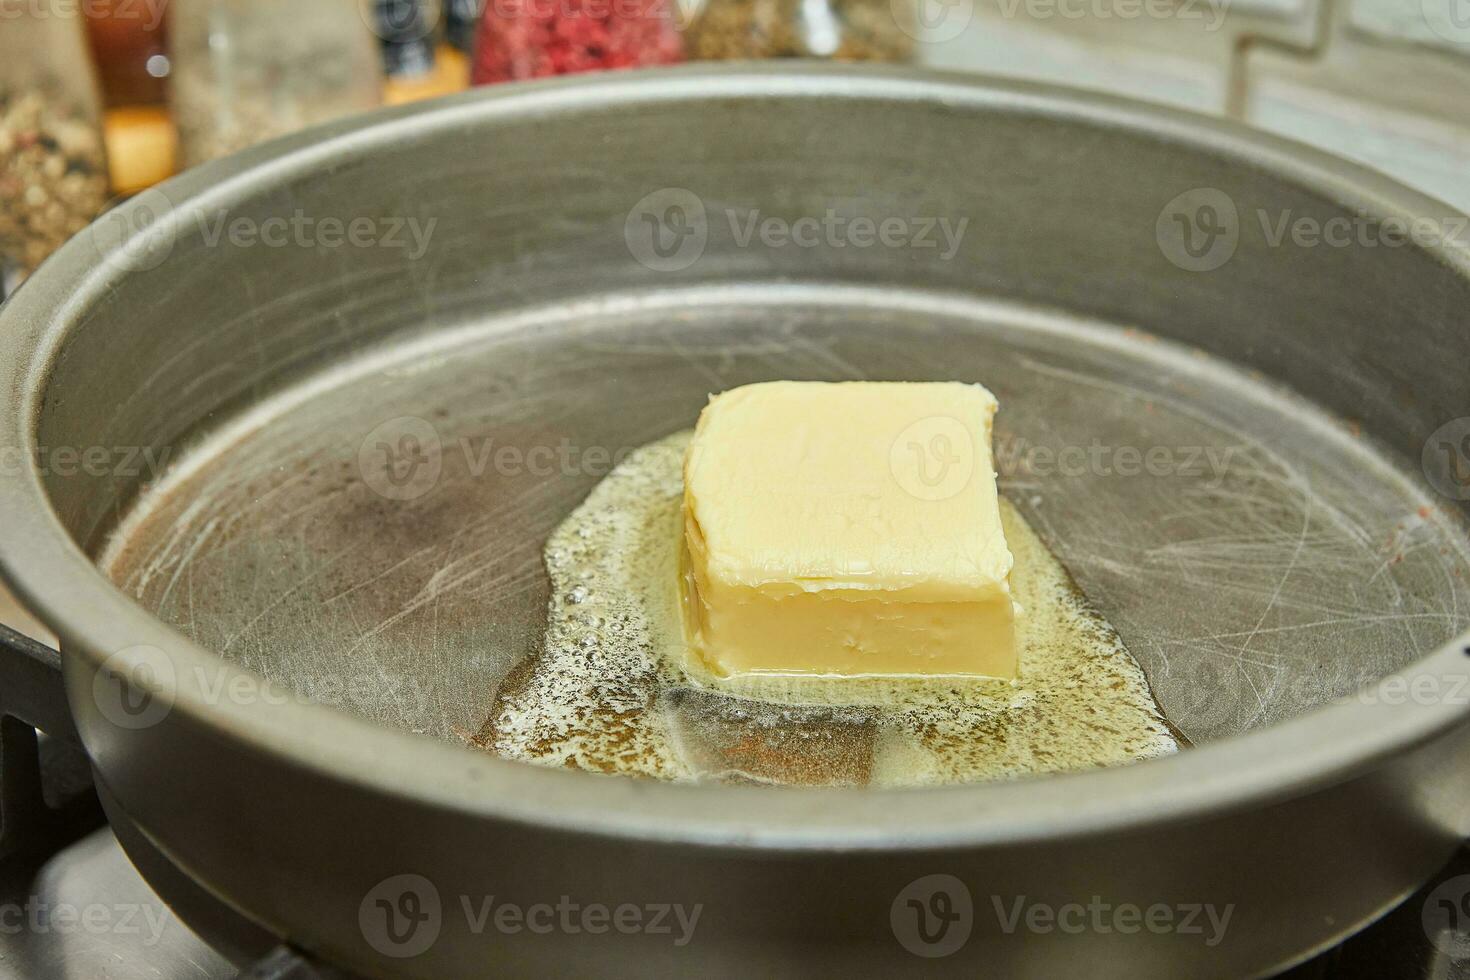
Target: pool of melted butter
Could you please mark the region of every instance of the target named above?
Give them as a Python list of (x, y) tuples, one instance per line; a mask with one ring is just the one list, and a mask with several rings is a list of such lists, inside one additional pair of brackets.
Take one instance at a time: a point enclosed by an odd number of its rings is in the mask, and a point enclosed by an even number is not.
[(1025, 613), (1016, 623), (1021, 675), (1015, 680), (749, 677), (720, 679), (702, 670), (685, 645), (678, 584), (683, 454), (692, 433), (684, 432), (639, 449), (607, 476), (549, 538), (544, 555), (553, 586), (543, 650), (506, 681), (479, 743), (504, 757), (541, 765), (674, 780), (894, 787), (959, 783), (1122, 764), (1172, 753), (1180, 747), (1150, 692), (1145, 675), (1112, 627), (1092, 608), (1063, 567), (1008, 502), (1000, 500), (1005, 536), (1015, 558), (1010, 587)]

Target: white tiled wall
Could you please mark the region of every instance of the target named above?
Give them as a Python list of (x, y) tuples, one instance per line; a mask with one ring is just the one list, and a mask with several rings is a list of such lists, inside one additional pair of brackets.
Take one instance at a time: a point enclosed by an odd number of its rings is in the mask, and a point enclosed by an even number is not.
[[(1470, 0), (1342, 0), (1346, 4), (1321, 56), (1312, 60), (1260, 46), (1252, 50), (1248, 70), (1250, 96), (1246, 117), (1252, 124), (1374, 166), (1465, 211), (1470, 211)], [(921, 45), (922, 58), (930, 65), (1072, 84), (1215, 114), (1224, 111), (1230, 53), (1238, 36), (1250, 32), (1308, 45), (1317, 29), (1314, 0), (1179, 0), (1167, 15), (1118, 17), (1130, 0), (974, 0), (973, 15), (963, 34), (949, 41)]]

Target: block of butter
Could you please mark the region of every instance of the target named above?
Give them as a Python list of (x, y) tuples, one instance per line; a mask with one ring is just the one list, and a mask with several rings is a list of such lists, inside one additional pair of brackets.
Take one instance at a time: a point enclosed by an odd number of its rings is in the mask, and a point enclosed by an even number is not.
[(996, 398), (980, 385), (953, 383), (827, 383), (771, 382), (738, 388), (713, 397), (704, 410), (685, 457), (684, 532), (681, 579), (686, 639), (693, 653), (717, 679), (774, 674), (855, 677), (1016, 676), (1015, 616), (1008, 579), (1012, 561), (1002, 530), (991, 444)]

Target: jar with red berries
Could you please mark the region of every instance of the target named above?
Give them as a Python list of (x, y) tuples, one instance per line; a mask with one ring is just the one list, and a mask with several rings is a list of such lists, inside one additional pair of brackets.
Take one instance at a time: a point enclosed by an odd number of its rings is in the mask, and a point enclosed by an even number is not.
[(678, 0), (487, 0), (480, 24), (472, 78), (475, 84), (534, 78), (591, 71), (678, 63), (685, 58), (678, 17)]

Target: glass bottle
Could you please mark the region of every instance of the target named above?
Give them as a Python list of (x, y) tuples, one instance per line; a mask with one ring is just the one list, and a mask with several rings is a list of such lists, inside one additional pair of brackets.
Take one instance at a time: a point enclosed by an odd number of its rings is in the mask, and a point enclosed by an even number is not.
[(467, 55), (471, 54), (473, 50), (475, 33), (478, 27), (480, 16), (480, 0), (444, 0), (446, 25), (445, 32), (447, 41), (457, 49)]
[(108, 177), (97, 82), (88, 53), (84, 19), (77, 8), (40, 4), (1, 8), (0, 35), (0, 261), (23, 277), (103, 210), (108, 199)]
[(436, 47), (441, 19), (440, 0), (372, 0), (374, 32), (380, 40), (385, 71), (390, 79), (405, 79), (420, 78), (430, 74), (435, 70)]
[(162, 104), (165, 100), (165, 83), (170, 67), (164, 21), (165, 6), (134, 0), (89, 0), (86, 17), (92, 54), (100, 79), (104, 104), (108, 107)]
[(689, 27), (686, 44), (691, 60), (763, 59), (788, 57), (862, 61), (901, 62), (911, 60), (919, 33), (915, 0), (708, 0)]
[(382, 97), (382, 72), (378, 41), (371, 29), (371, 11), (355, 0), (171, 0), (168, 25), (174, 57), (170, 98), (178, 128), (180, 165), (192, 166), (308, 126), (379, 105)]

